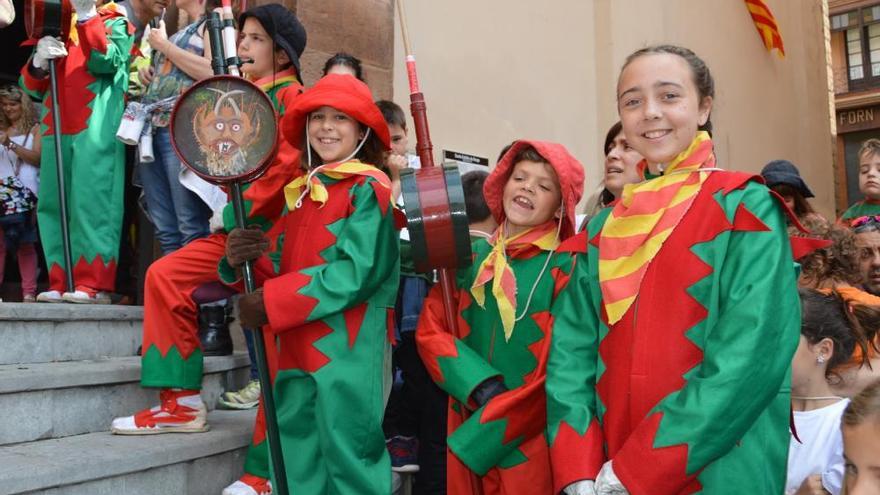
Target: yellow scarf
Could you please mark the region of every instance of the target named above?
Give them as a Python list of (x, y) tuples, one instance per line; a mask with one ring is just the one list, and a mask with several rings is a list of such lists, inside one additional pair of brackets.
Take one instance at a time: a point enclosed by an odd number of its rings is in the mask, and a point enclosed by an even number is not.
[(558, 236), (558, 221), (551, 220), (507, 239), (504, 234), (504, 226), (506, 222), (499, 226), (488, 242), (494, 247), (489, 254), (483, 261), (477, 270), (477, 275), (470, 290), (476, 302), (481, 308), (485, 307), (485, 296), (484, 287), (491, 279), (492, 283), (492, 293), (496, 300), (502, 323), (505, 341), (509, 341), (515, 324), (516, 304), (516, 280), (515, 275), (508, 262), (507, 255), (514, 256), (534, 247), (544, 251), (550, 251), (556, 249), (560, 243)]
[(692, 204), (708, 174), (698, 170), (715, 167), (715, 159), (712, 142), (707, 132), (698, 132), (690, 146), (673, 160), (664, 171), (662, 176), (642, 183), (625, 185), (621, 199), (610, 214), (601, 231), (599, 243), (599, 281), (609, 325), (619, 321), (636, 299), (641, 282), (649, 265)]
[(300, 207), (306, 195), (313, 201), (321, 203), (321, 208), (325, 204), (329, 197), (328, 189), (316, 175), (320, 174), (338, 180), (353, 175), (360, 175), (372, 177), (390, 190), (390, 180), (382, 171), (371, 165), (363, 163), (357, 160), (352, 160), (346, 162), (319, 166), (306, 175), (298, 177), (284, 187), (284, 194), (288, 209), (292, 211)]

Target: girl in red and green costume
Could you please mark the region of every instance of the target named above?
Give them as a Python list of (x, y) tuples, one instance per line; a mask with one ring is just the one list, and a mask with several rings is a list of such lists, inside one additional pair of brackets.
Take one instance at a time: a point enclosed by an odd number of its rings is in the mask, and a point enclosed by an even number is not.
[[(391, 470), (381, 425), (390, 379), (390, 340), (399, 275), (399, 250), (389, 178), (371, 163), (382, 163), (390, 144), (388, 128), (366, 84), (348, 75), (328, 75), (302, 94), (282, 122), (282, 133), (288, 142), (305, 148), (302, 160), (308, 171), (284, 187), (287, 211), (274, 229), (278, 234), (268, 255), (259, 258), (254, 269), (262, 289), (240, 298), (241, 325), (252, 328), (263, 327), (278, 344), (278, 366), (273, 385), (287, 480), (292, 492), (329, 495), (344, 494), (385, 495), (390, 493)], [(235, 281), (237, 268), (246, 260), (255, 258), (271, 243), (257, 230), (236, 229), (230, 235), (226, 257), (220, 264), (220, 276), (229, 283)]]
[[(124, 145), (115, 139), (116, 128), (121, 120), (127, 83), (129, 58), (133, 40), (133, 27), (112, 5), (96, 9), (94, 0), (73, 0), (78, 19), (67, 40), (63, 42), (48, 36), (39, 40), (33, 57), (21, 72), (20, 84), (30, 96), (43, 100), (43, 110), (40, 201), (37, 210), (43, 249), (49, 271), (49, 290), (39, 294), (36, 299), (43, 302), (110, 303), (106, 293), (114, 290), (123, 209)], [(55, 146), (55, 140), (60, 138), (64, 171), (74, 287), (67, 287), (63, 255)], [(56, 58), (58, 101), (61, 108), (61, 130), (54, 130), (48, 76), (49, 61)]]
[(795, 271), (782, 203), (753, 175), (719, 170), (707, 131), (715, 87), (707, 67), (692, 51), (674, 46), (656, 46), (637, 51), (628, 58), (618, 81), (618, 105), (626, 139), (653, 167), (642, 166), (645, 183), (626, 185), (618, 205), (604, 210), (588, 224), (587, 263), (580, 263), (569, 291), (563, 294), (564, 304), (583, 308), (577, 315), (557, 318), (547, 375), (548, 429), (554, 463), (554, 489), (569, 494), (776, 494), (784, 492), (790, 416), (790, 364), (799, 339), (800, 315)]
[(855, 219), (865, 216), (875, 216), (880, 215), (880, 140), (873, 138), (865, 141), (858, 152), (859, 162), (859, 190), (866, 198), (855, 203), (846, 210), (840, 218), (841, 223), (848, 225)]
[[(160, 389), (160, 405), (131, 416), (115, 418), (110, 429), (115, 433), (133, 435), (173, 432), (200, 432), (207, 431), (206, 408), (199, 394), (202, 380), (203, 357), (198, 334), (197, 305), (192, 296), (195, 290), (206, 284), (219, 282), (217, 267), (225, 253), (227, 234), (235, 225), (232, 205), (228, 204), (223, 211), (225, 231), (193, 242), (153, 263), (148, 270), (145, 284), (144, 327), (141, 385)], [(243, 71), (271, 97), (279, 113), (292, 105), (303, 88), (297, 80), (299, 56), (304, 48), (305, 32), (295, 15), (285, 8), (275, 3), (254, 8), (242, 15), (243, 32), (259, 31), (252, 38), (259, 38), (259, 45), (251, 38), (242, 38), (239, 53), (254, 61), (243, 66)], [(244, 187), (245, 210), (249, 223), (268, 231), (284, 210), (283, 186), (300, 174), (298, 164), (298, 151), (282, 139), (277, 156), (262, 176)], [(275, 29), (268, 33), (254, 17), (271, 11)], [(253, 67), (278, 67), (281, 72), (265, 74)]]
[(454, 309), (458, 319), (458, 333), (451, 332), (445, 320), (444, 305), (439, 287), (435, 287), (426, 299), (416, 335), (420, 355), (435, 382), (450, 394), (448, 421), (447, 491), (456, 494), (551, 494), (552, 485), (549, 451), (544, 432), (546, 425), (544, 380), (553, 322), (563, 309), (555, 303), (560, 292), (564, 292), (574, 267), (575, 207), (583, 191), (584, 169), (562, 145), (536, 141), (516, 141), (483, 184), (485, 200), (499, 226), (491, 238), (475, 241), (473, 267), (457, 271)]

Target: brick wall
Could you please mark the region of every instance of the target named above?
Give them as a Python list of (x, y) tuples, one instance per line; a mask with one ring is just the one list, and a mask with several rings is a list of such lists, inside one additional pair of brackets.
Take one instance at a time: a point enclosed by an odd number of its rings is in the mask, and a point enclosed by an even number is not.
[(394, 46), (394, 17), (392, 0), (296, 0), (296, 12), (308, 31), (308, 44), (302, 59), (304, 76), (307, 86), (319, 78), (325, 61), (337, 52), (347, 52), (362, 60), (364, 68), (364, 77), (377, 99), (391, 99), (392, 93)]
[[(307, 48), (301, 60), (305, 85), (309, 86), (319, 79), (325, 61), (338, 52), (346, 52), (362, 60), (365, 78), (376, 99), (391, 99), (392, 93), (394, 50), (394, 16), (392, 0), (247, 0), (248, 7), (271, 3), (280, 3), (296, 13), (308, 32)], [(171, 7), (165, 18), (177, 19), (177, 11)], [(184, 14), (179, 22), (181, 27), (187, 22)], [(170, 21), (169, 25), (179, 24)]]

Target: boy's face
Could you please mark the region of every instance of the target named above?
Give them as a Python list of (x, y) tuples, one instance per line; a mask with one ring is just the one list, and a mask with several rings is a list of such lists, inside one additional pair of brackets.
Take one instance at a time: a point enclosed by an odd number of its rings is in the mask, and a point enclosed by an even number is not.
[(535, 226), (541, 225), (551, 219), (560, 207), (561, 201), (561, 193), (558, 179), (552, 166), (546, 163), (524, 160), (515, 164), (511, 173), (504, 187), (502, 201), (503, 207), (509, 226), (508, 235), (515, 235)]
[(843, 433), (845, 469), (845, 482), (846, 492), (850, 495), (866, 495), (880, 493), (880, 422), (875, 415), (871, 415), (860, 424), (854, 426), (844, 425), (842, 429)]
[[(242, 65), (241, 69), (244, 74), (255, 80), (272, 75), (284, 65), (281, 55), (283, 50), (276, 51), (273, 41), (259, 21), (252, 17), (248, 17), (245, 22), (239, 35), (238, 56), (242, 59), (250, 59), (254, 61)], [(283, 55), (286, 61), (286, 54)]]
[(880, 154), (867, 152), (860, 157), (859, 180), (859, 190), (868, 198), (874, 200), (880, 200)]
[(389, 124), (389, 129), (391, 140), (391, 147), (392, 153), (405, 156), (408, 145), (407, 131), (398, 124)]

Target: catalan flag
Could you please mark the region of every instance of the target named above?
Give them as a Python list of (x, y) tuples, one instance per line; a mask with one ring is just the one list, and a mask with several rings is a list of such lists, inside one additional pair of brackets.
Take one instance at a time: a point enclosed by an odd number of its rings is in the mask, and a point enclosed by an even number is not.
[(749, 12), (767, 50), (771, 52), (774, 48), (779, 50), (779, 54), (780, 58), (784, 57), (785, 53), (782, 39), (777, 22), (769, 8), (763, 0), (744, 0)]

